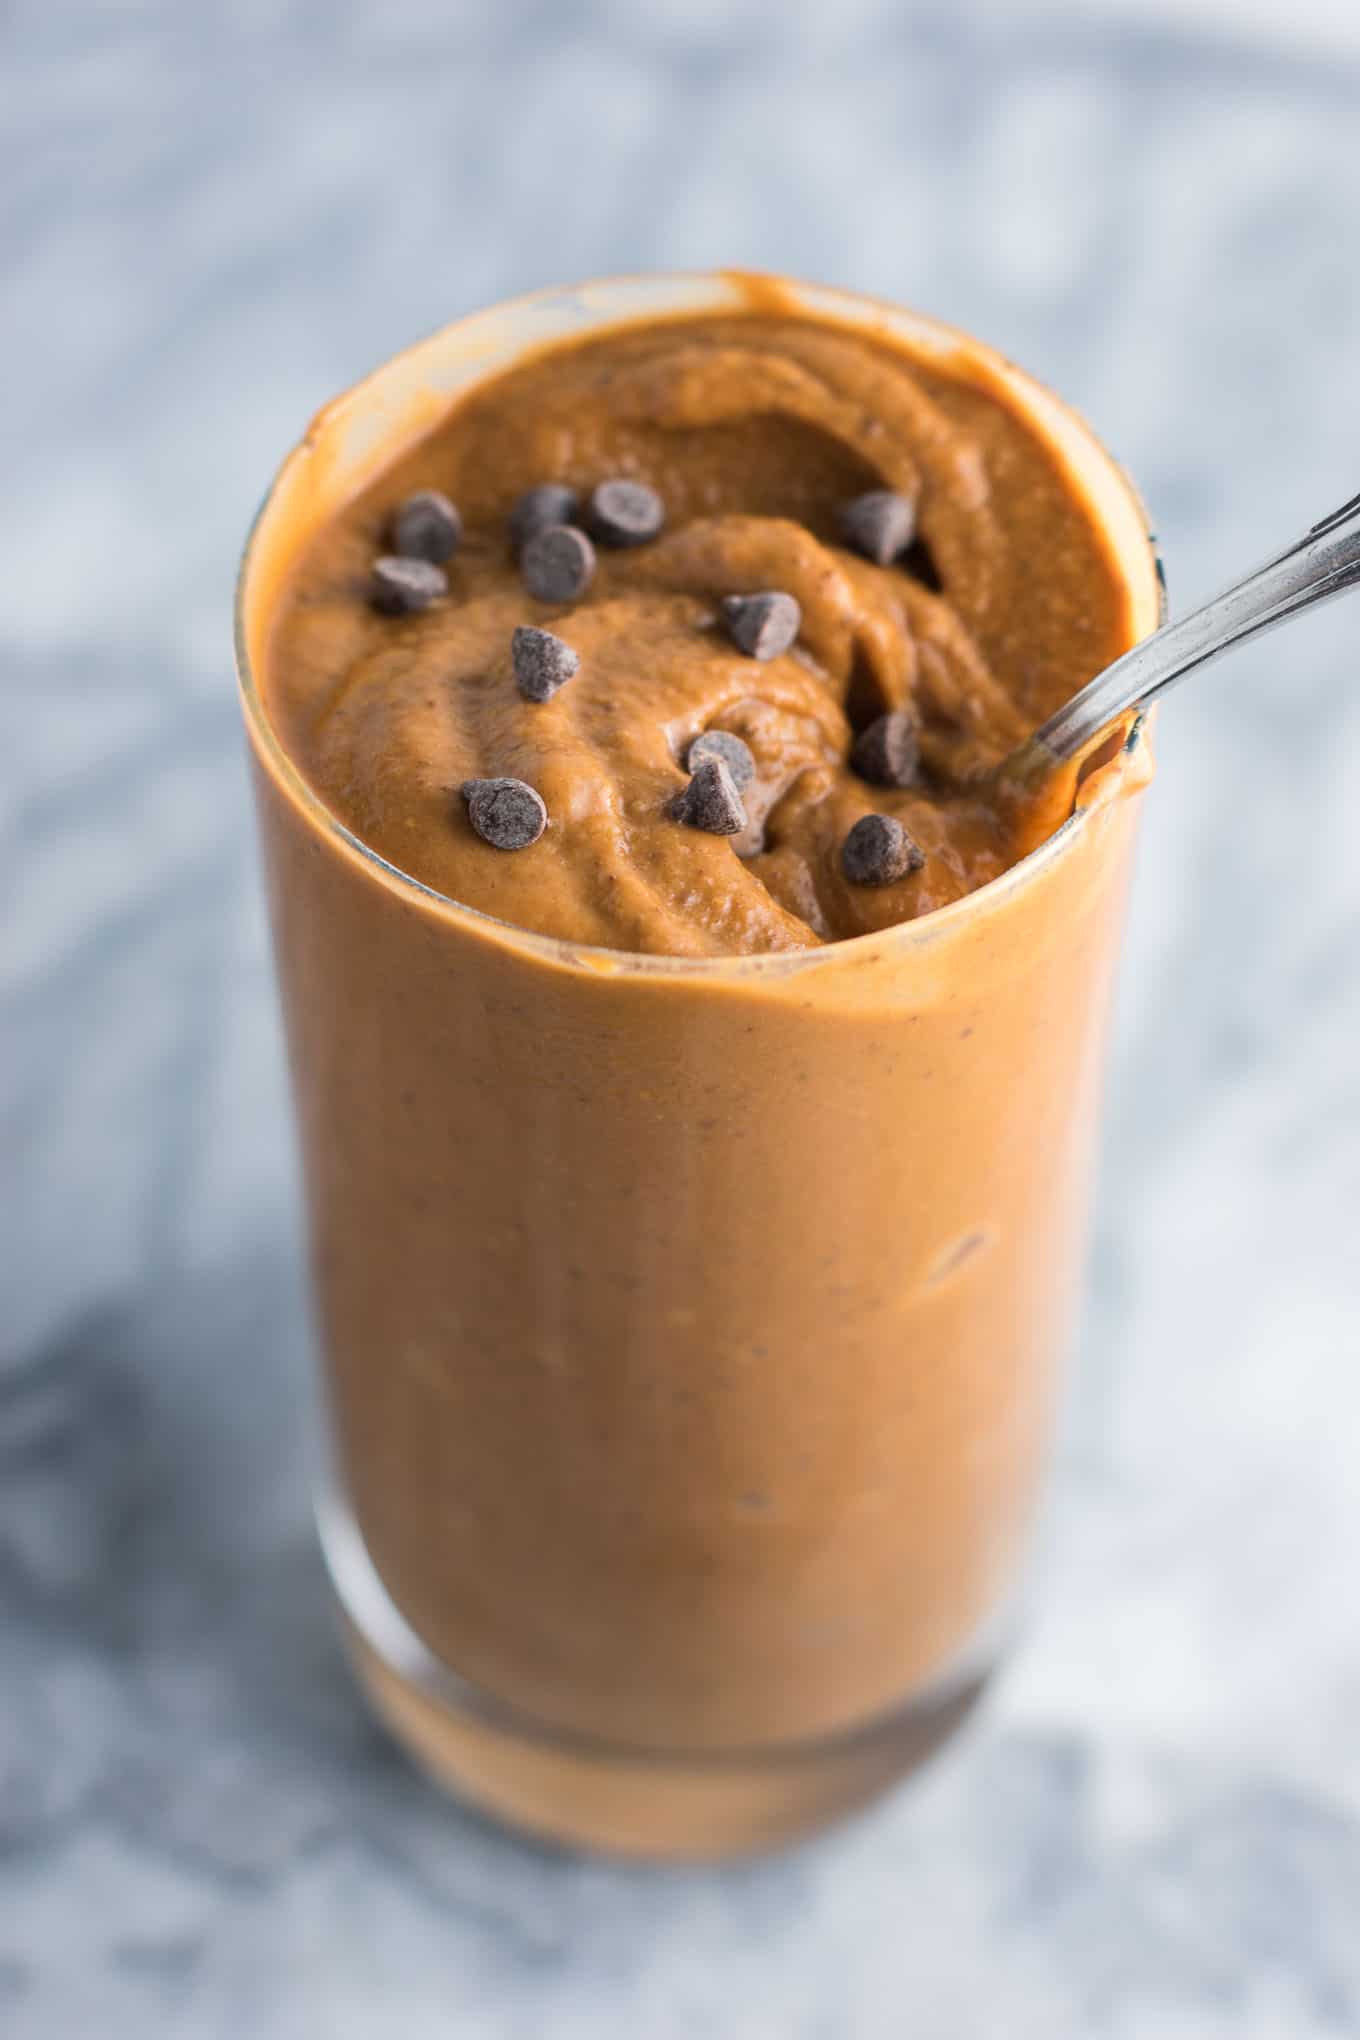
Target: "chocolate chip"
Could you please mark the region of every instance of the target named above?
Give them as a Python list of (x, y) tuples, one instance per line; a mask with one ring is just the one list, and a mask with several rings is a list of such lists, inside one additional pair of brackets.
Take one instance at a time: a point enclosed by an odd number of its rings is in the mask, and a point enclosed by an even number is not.
[(602, 543), (618, 548), (638, 546), (655, 538), (663, 527), (665, 515), (663, 502), (653, 489), (642, 483), (624, 479), (614, 479), (598, 484), (590, 498), (590, 524), (595, 535)]
[(551, 632), (532, 626), (518, 626), (512, 634), (512, 662), (520, 693), (527, 700), (540, 703), (547, 702), (579, 668), (579, 656), (573, 648)]
[(669, 810), (673, 818), (693, 828), (721, 836), (737, 835), (746, 827), (747, 818), (740, 794), (728, 768), (721, 758), (710, 757), (700, 761), (687, 787), (674, 797)]
[(842, 505), (838, 514), (842, 533), (847, 545), (880, 566), (887, 566), (904, 551), (914, 536), (916, 516), (914, 503), (908, 498), (891, 490), (881, 489), (867, 492)]
[(570, 525), (557, 524), (545, 527), (534, 534), (526, 544), (520, 561), (522, 577), (529, 592), (539, 600), (550, 603), (565, 603), (577, 600), (591, 583), (596, 562), (594, 549), (586, 535)]
[(384, 614), (397, 615), (423, 610), (439, 597), (447, 593), (447, 578), (438, 565), (422, 559), (386, 555), (378, 558), (373, 564), (371, 597), (372, 605)]
[(841, 861), (844, 874), (853, 885), (883, 886), (894, 882), (921, 868), (925, 861), (924, 854), (894, 817), (871, 812), (860, 818), (849, 831), (842, 846)]
[(692, 775), (706, 759), (716, 758), (726, 766), (735, 787), (740, 794), (753, 782), (756, 770), (754, 757), (744, 741), (732, 733), (716, 729), (703, 732), (691, 742), (685, 760), (686, 768)]
[(394, 554), (442, 565), (454, 554), (462, 535), (462, 519), (455, 505), (441, 492), (431, 489), (417, 492), (400, 505), (392, 520), (390, 540)]
[(469, 820), (475, 832), (491, 846), (500, 850), (515, 851), (529, 846), (542, 835), (547, 825), (547, 810), (541, 796), (526, 783), (511, 777), (467, 780), (460, 791), (467, 803)]
[(860, 777), (874, 785), (903, 788), (915, 783), (919, 763), (919, 745), (916, 722), (908, 712), (899, 710), (884, 714), (866, 728), (856, 740), (851, 755), (851, 766)]
[(729, 634), (739, 650), (755, 660), (767, 661), (787, 651), (797, 638), (801, 622), (800, 605), (792, 595), (778, 591), (764, 591), (747, 595), (730, 595), (723, 598), (722, 607)]
[(508, 525), (512, 549), (518, 554), (538, 532), (554, 525), (574, 523), (578, 512), (580, 500), (578, 492), (565, 484), (545, 483), (531, 488), (520, 496), (511, 510)]

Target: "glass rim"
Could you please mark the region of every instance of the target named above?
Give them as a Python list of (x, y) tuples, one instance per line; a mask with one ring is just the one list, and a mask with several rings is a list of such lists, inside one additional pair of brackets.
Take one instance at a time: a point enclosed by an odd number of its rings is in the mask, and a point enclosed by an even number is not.
[[(257, 757), (305, 819), (388, 888), (469, 933), (564, 967), (600, 975), (719, 981), (799, 973), (932, 946), (968, 922), (1000, 909), (1074, 850), (1092, 809), (1080, 802), (1053, 833), (1006, 870), (954, 901), (905, 922), (801, 949), (730, 955), (668, 955), (582, 943), (533, 931), (452, 898), (404, 871), (364, 842), (321, 798), (281, 742), (266, 709), (247, 643), (249, 584), (263, 530), (292, 464), (314, 449), (319, 422), (375, 391), (385, 375), (460, 335), (474, 340), (479, 326), (562, 309), (555, 331), (535, 332), (459, 384), (445, 408), (452, 408), (478, 382), (585, 333), (618, 330), (669, 314), (675, 317), (739, 309), (745, 283), (772, 285), (821, 324), (837, 323), (928, 348), (946, 370), (950, 355), (980, 363), (1022, 401), (1023, 414), (1070, 478), (1080, 483), (1069, 456), (1075, 446), (1092, 471), (1099, 473), (1138, 528), (1152, 580), (1145, 608), (1154, 629), (1165, 615), (1165, 581), (1155, 535), (1137, 487), (1080, 414), (1039, 381), (965, 330), (870, 294), (747, 272), (694, 270), (622, 273), (576, 285), (551, 285), (463, 314), (388, 358), (328, 402), (278, 466), (248, 528), (236, 576), (233, 604), (234, 659), (243, 718)], [(1145, 717), (1137, 713), (1111, 769), (1126, 770), (1142, 747)], [(395, 438), (384, 462), (373, 465), (370, 480), (415, 441)], [(1137, 599), (1120, 550), (1099, 518), (1135, 606)], [(588, 293), (604, 302), (575, 324)], [(627, 302), (627, 309), (610, 308), (614, 297)], [(676, 288), (693, 294), (676, 303)]]

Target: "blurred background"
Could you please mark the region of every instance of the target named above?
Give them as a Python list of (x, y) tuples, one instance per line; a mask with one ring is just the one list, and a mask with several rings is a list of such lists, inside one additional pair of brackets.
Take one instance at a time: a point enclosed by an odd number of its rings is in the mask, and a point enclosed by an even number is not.
[(1360, 708), (1360, 599), (1307, 619), (1192, 683), (1165, 710), (1125, 971), (1090, 1286), (1054, 1504), (1045, 1590), (1028, 1641), (978, 1729), (935, 1770), (851, 1828), (773, 1864), (653, 1874), (536, 1851), (435, 1800), (364, 1716), (339, 1656), (307, 1519), (300, 1424), (306, 1352), (290, 1127), (230, 666), (229, 596), (242, 533), (274, 467), (319, 403), (412, 337), (508, 292), (628, 268), (746, 264), (875, 291), (973, 328), (1072, 399), (1140, 480), (1161, 533), (1175, 607), (1185, 607), (1360, 488), (1360, 13), (1350, 0), (1054, 0), (658, 0), (109, 5), (12, 0), (0, 10), (3, 833), (4, 1340), (0, 1368), (0, 2028), (9, 2039), (316, 2036), (693, 2036), (1310, 2040), (1360, 2033)]

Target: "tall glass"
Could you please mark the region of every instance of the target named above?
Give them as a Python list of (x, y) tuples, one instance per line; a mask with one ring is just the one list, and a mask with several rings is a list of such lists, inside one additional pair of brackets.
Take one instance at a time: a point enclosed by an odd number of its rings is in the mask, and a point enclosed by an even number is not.
[[(719, 276), (615, 281), (526, 299), (461, 321), (394, 361), (322, 412), (279, 475), (248, 543), (239, 595), (239, 657), (302, 1147), (332, 1452), (318, 1508), (328, 1562), (359, 1671), (383, 1716), (429, 1769), (477, 1803), (548, 1836), (655, 1856), (712, 1855), (775, 1844), (857, 1805), (925, 1756), (969, 1712), (995, 1664), (1013, 1604), (1051, 1432), (1056, 1375), (1079, 1276), (1107, 1008), (1147, 749), (1136, 729), (1098, 756), (1065, 827), (1006, 875), (925, 920), (802, 953), (693, 961), (582, 948), (523, 932), (438, 896), (371, 853), (318, 801), (280, 745), (259, 692), (265, 641), (292, 563), (312, 533), (440, 418), (460, 392), (548, 342), (685, 309), (730, 309), (738, 286)], [(1057, 400), (969, 338), (879, 303), (800, 286), (808, 312), (903, 340), (941, 365), (979, 363), (1026, 413), (1106, 531), (1140, 636), (1159, 616), (1156, 564), (1137, 497), (1085, 427)]]

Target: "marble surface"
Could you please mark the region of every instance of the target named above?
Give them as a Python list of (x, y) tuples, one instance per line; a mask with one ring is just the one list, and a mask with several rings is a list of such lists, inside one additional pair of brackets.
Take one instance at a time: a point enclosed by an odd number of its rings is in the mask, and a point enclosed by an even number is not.
[(424, 2036), (994, 2040), (1316, 2040), (1360, 2032), (1360, 940), (1360, 606), (1311, 619), (1195, 685), (1167, 709), (1133, 915), (1086, 1315), (1036, 1625), (981, 1725), (947, 1762), (853, 1827), (772, 1864), (655, 1874), (535, 1851), (434, 1800), (364, 1716), (339, 1658), (306, 1514), (300, 1440), (305, 1351), (286, 1099), (229, 669), (228, 602), (237, 542), (271, 467), (317, 403), (411, 335), (518, 287), (630, 266), (756, 263), (878, 290), (977, 328), (1075, 399), (1144, 481), (1182, 604), (1357, 488), (1359, 33), (1353, 6), (1091, 5), (664, 0), (659, 4), (173, 6), (13, 0), (0, 17), (0, 169), (5, 727), (3, 1364), (0, 1368), (0, 2030), (11, 2040)]

